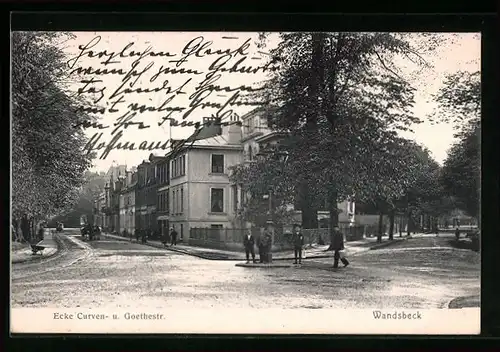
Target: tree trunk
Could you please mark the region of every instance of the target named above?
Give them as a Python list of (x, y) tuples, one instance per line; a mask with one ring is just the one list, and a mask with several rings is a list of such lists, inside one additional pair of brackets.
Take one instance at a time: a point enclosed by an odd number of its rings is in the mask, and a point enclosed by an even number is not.
[(389, 232), (389, 240), (393, 240), (394, 227), (395, 223), (395, 209), (391, 209), (389, 213), (389, 219), (390, 223)]
[(403, 218), (400, 214), (399, 221), (399, 237), (402, 237), (402, 234), (404, 222)]
[(377, 242), (382, 242), (383, 222), (383, 214), (382, 210), (379, 214), (378, 232), (377, 235)]
[(337, 205), (337, 200), (338, 196), (336, 191), (331, 191), (329, 195), (328, 204), (329, 209), (330, 225), (329, 229), (330, 239), (330, 245), (328, 249), (326, 250), (333, 250), (333, 246), (334, 228), (338, 226), (339, 220), (338, 222), (339, 215)]
[(410, 210), (408, 211), (407, 220), (408, 218), (407, 223), (407, 236), (410, 236), (411, 234), (411, 227), (413, 222), (412, 221), (412, 214)]
[(302, 215), (302, 228), (307, 229), (314, 229), (318, 228), (317, 209), (310, 194), (310, 187), (307, 183), (307, 181), (304, 181), (301, 186), (300, 193), (300, 198), (299, 202)]
[[(307, 114), (306, 129), (306, 136), (309, 140), (309, 142), (313, 141), (318, 129), (317, 123), (319, 114), (321, 113), (321, 103), (318, 99), (323, 90), (324, 72), (323, 62), (324, 42), (324, 33), (312, 33), (312, 53), (311, 57), (312, 69), (309, 85), (312, 99), (318, 100), (318, 109), (311, 111)], [(318, 228), (317, 211), (317, 207), (313, 204), (315, 203), (310, 191), (310, 187), (307, 182), (307, 180), (304, 180), (301, 190), (301, 199), (302, 223), (302, 227), (306, 229), (314, 229)]]

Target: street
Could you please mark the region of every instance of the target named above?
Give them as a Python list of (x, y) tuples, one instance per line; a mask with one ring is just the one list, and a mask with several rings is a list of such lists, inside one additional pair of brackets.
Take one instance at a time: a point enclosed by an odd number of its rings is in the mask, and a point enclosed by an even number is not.
[(346, 268), (333, 269), (331, 259), (306, 259), (301, 267), (281, 268), (244, 268), (234, 266), (238, 262), (208, 260), (139, 244), (108, 239), (83, 243), (76, 231), (66, 230), (63, 235), (64, 247), (57, 255), (43, 262), (13, 264), (12, 269), (12, 307), (83, 308), (196, 308), (222, 307), (227, 308), (249, 307), (256, 308), (447, 308), (450, 302), (457, 299), (467, 302), (470, 296), (477, 307), (480, 290), (480, 254), (470, 250), (452, 248), (453, 235), (428, 236), (420, 235), (382, 249), (365, 251), (349, 258), (351, 265)]

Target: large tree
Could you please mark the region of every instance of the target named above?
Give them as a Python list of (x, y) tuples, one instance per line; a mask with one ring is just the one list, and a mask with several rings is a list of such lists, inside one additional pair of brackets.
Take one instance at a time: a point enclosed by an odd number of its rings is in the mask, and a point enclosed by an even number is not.
[(460, 208), (464, 210), (471, 216), (478, 218), (479, 212), (480, 194), (480, 125), (475, 121), (471, 121), (468, 128), (462, 131), (460, 140), (452, 146), (444, 163), (442, 176), (441, 180), (444, 188), (450, 195), (456, 198), (459, 203)]
[[(287, 178), (295, 182), (295, 192), (301, 200), (304, 227), (315, 227), (317, 219), (315, 200), (328, 200), (332, 222), (337, 222), (337, 203), (353, 194), (359, 184), (373, 184), (379, 180), (377, 173), (384, 172), (383, 168), (376, 165), (368, 166), (374, 160), (370, 157), (380, 141), (392, 138), (397, 130), (409, 129), (409, 125), (420, 122), (411, 112), (414, 91), (409, 82), (393, 63), (395, 57), (405, 58), (425, 67), (425, 62), (415, 49), (406, 35), (385, 33), (282, 33), (277, 48), (271, 50), (272, 59), (280, 65), (280, 69), (274, 72), (262, 91), (258, 93), (260, 98), (274, 107), (265, 114), (271, 128), (286, 133), (288, 137), (284, 144), (289, 154), (290, 171), (295, 176)], [(375, 174), (367, 170), (378, 170)]]
[(441, 179), (443, 187), (448, 194), (456, 199), (461, 209), (465, 210), (469, 215), (477, 218), (479, 214), (480, 174), (480, 141), (481, 127), (480, 123), (481, 111), (481, 99), (480, 72), (459, 71), (447, 76), (443, 85), (435, 96), (438, 105), (438, 109), (435, 115), (442, 120), (453, 122), (457, 130), (456, 136), (457, 142), (452, 146), (444, 163)]
[(66, 34), (42, 32), (12, 32), (12, 45), (12, 207), (14, 215), (19, 216), (24, 213), (40, 218), (61, 213), (68, 212), (78, 199), (79, 189), (82, 184), (84, 172), (90, 165), (92, 155), (85, 154), (83, 150), (86, 140), (82, 130), (74, 127), (78, 122), (89, 117), (76, 112), (77, 101), (68, 89), (69, 78), (66, 68), (66, 59), (60, 43), (68, 38)]

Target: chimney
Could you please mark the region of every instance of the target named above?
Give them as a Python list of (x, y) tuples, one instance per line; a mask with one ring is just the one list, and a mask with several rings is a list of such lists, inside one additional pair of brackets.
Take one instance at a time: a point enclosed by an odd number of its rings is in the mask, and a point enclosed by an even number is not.
[(236, 145), (241, 143), (242, 134), (241, 123), (239, 120), (239, 117), (233, 116), (235, 117), (232, 116), (229, 121), (227, 121), (223, 122), (222, 129), (222, 134), (226, 139), (228, 142), (228, 144)]

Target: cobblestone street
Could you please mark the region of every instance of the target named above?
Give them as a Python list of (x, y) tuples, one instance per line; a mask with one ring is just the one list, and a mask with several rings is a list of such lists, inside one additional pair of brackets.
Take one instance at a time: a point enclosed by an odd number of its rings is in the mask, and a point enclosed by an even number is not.
[(71, 235), (64, 239), (65, 248), (55, 257), (43, 263), (13, 265), (12, 307), (111, 308), (204, 308), (208, 307), (299, 308), (447, 308), (450, 301), (462, 297), (480, 296), (480, 267), (479, 254), (469, 250), (451, 248), (450, 243), (451, 237), (416, 237), (387, 248), (363, 252), (350, 257), (351, 265), (346, 268), (333, 269), (331, 259), (317, 259), (305, 260), (303, 266), (286, 268), (244, 268), (235, 266), (235, 262), (207, 260), (138, 244), (107, 239), (88, 243), (79, 240), (79, 236)]

